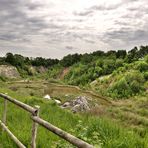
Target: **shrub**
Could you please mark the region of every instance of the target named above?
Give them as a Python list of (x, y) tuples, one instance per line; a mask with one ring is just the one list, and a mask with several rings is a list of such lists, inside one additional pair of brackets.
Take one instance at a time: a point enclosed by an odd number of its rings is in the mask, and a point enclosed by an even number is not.
[(132, 91), (132, 93), (136, 94), (140, 92), (141, 89), (142, 91), (142, 86), (140, 86), (138, 82), (135, 80), (131, 82), (130, 87)]
[(6, 78), (2, 76), (0, 76), (0, 81), (1, 81), (5, 82), (7, 78)]
[(144, 90), (144, 84), (145, 80), (144, 79), (143, 74), (137, 71), (131, 71), (131, 72), (124, 75), (119, 79), (116, 80), (111, 86), (108, 90), (110, 96), (114, 98), (128, 98), (128, 97), (136, 94)]
[(139, 62), (137, 66), (137, 69), (142, 72), (144, 71), (148, 71), (148, 63), (147, 63), (143, 61), (141, 62)]
[(51, 78), (57, 78), (62, 71), (63, 69), (64, 68), (59, 65), (55, 65), (55, 66), (49, 68), (48, 72), (48, 76)]
[(128, 84), (125, 78), (124, 77), (122, 78), (118, 81), (114, 83), (108, 91), (109, 91), (110, 94), (111, 92), (111, 96), (115, 98), (115, 97), (124, 98), (128, 98), (132, 93), (132, 92), (129, 85)]
[(117, 59), (115, 65), (116, 63), (116, 68), (123, 66), (123, 61), (124, 63), (123, 59)]
[(144, 72), (144, 76), (145, 80), (148, 80), (148, 72)]
[(104, 62), (103, 69), (103, 74), (109, 74), (113, 72), (115, 68), (115, 60), (110, 59), (106, 59)]
[(148, 63), (148, 55), (146, 56), (144, 57), (146, 58), (144, 58), (147, 63)]
[(144, 79), (143, 74), (137, 71), (131, 71), (131, 72), (126, 74), (125, 77), (128, 83), (129, 84), (133, 83), (131, 82), (135, 80), (140, 84), (144, 83)]

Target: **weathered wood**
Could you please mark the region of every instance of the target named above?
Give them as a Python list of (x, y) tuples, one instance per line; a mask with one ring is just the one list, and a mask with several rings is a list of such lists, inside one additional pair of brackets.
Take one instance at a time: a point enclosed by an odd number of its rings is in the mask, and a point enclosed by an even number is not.
[[(4, 100), (4, 109), (3, 116), (3, 120), (2, 120), (5, 125), (6, 125), (7, 112), (7, 100)], [(4, 132), (4, 127), (3, 130)]]
[[(34, 120), (33, 122), (32, 131), (32, 135), (31, 148), (36, 148), (36, 140), (37, 134), (38, 122), (37, 124)], [(36, 117), (34, 116), (39, 117), (39, 109), (40, 107), (39, 106), (35, 106), (35, 107), (37, 110), (36, 114), (35, 114), (32, 116)]]
[[(4, 94), (0, 93), (0, 97), (4, 98), (4, 99), (9, 101), (20, 107), (29, 112), (32, 114), (33, 125), (32, 130), (32, 137), (31, 146), (32, 148), (36, 148), (36, 144), (37, 128), (37, 124), (39, 124), (47, 129), (57, 135), (74, 145), (78, 147), (79, 148), (93, 148), (93, 146), (82, 140), (66, 132), (55, 126), (40, 118), (39, 117), (39, 107), (34, 108), (17, 100), (10, 97)], [(25, 148), (25, 147), (11, 132), (1, 120), (0, 119), (0, 124), (4, 130), (8, 133), (15, 143), (21, 148)], [(4, 113), (7, 109), (7, 102), (6, 105)], [(7, 119), (3, 117), (3, 121), (5, 122), (6, 120)]]
[(68, 133), (58, 128), (44, 120), (38, 117), (34, 116), (32, 116), (32, 120), (36, 122), (50, 131), (64, 139), (74, 145), (78, 147), (79, 148), (93, 148), (93, 146), (80, 139), (79, 139)]
[(19, 101), (4, 94), (0, 93), (0, 97), (1, 97), (11, 102), (25, 110), (33, 114), (36, 114), (37, 110), (38, 109), (35, 109), (32, 107)]
[(17, 144), (19, 148), (26, 148), (13, 134), (12, 133), (0, 119), (0, 124), (4, 130), (8, 133), (12, 140)]

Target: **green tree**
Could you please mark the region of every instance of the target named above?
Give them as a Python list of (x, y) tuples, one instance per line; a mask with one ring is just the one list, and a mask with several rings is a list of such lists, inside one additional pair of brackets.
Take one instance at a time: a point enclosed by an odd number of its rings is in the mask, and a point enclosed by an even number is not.
[(15, 66), (16, 62), (13, 54), (11, 53), (7, 53), (6, 56), (5, 61), (10, 64), (14, 66)]
[(116, 53), (116, 57), (119, 58), (125, 59), (123, 58), (125, 58), (127, 54), (126, 50), (118, 50)]

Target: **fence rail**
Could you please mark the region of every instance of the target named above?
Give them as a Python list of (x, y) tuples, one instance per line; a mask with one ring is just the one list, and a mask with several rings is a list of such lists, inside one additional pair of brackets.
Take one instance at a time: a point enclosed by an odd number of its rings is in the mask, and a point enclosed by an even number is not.
[(36, 148), (36, 141), (38, 125), (40, 125), (47, 129), (53, 133), (57, 135), (63, 139), (64, 139), (75, 146), (77, 146), (79, 148), (93, 148), (93, 146), (82, 140), (70, 134), (55, 126), (44, 120), (39, 117), (39, 106), (32, 107), (24, 103), (17, 100), (18, 99), (11, 98), (11, 97), (4, 94), (0, 93), (0, 97), (4, 99), (4, 109), (2, 122), (0, 119), (0, 124), (2, 127), (3, 131), (6, 131), (15, 143), (21, 148), (26, 148), (13, 134), (8, 128), (6, 125), (7, 101), (8, 101), (25, 110), (26, 111), (31, 113), (31, 119), (33, 120), (32, 131), (31, 148)]
[(8, 133), (12, 140), (21, 148), (27, 148), (17, 139), (18, 138), (14, 136), (12, 132), (8, 129), (4, 123), (0, 120), (0, 124), (4, 130)]
[(7, 100), (20, 107), (28, 112), (33, 113), (31, 114), (36, 114), (37, 111), (38, 110), (24, 103), (17, 100), (18, 99), (11, 98), (11, 97), (4, 94), (0, 93), (0, 97), (1, 97)]

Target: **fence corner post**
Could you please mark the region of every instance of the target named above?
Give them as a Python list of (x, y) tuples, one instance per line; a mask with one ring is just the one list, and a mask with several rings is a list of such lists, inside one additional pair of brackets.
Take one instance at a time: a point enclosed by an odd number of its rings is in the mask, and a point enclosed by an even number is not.
[[(32, 137), (31, 144), (31, 148), (36, 148), (36, 140), (37, 134), (38, 124), (34, 121), (33, 120), (32, 131)], [(36, 111), (36, 113), (32, 115), (35, 116), (39, 117), (39, 112), (40, 106), (35, 105)]]

